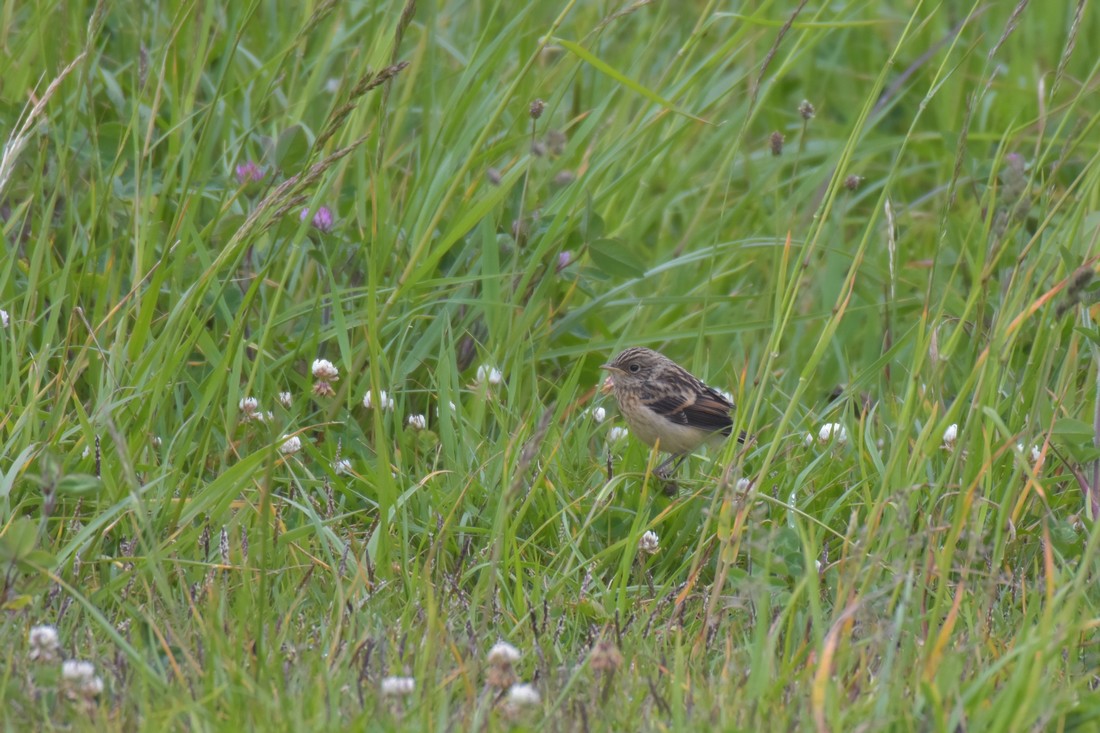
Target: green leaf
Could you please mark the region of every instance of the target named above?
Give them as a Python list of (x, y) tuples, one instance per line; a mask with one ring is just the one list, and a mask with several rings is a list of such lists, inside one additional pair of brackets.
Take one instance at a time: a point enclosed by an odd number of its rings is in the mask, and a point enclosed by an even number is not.
[(561, 38), (555, 38), (555, 43), (559, 44), (598, 70), (612, 78), (624, 86), (634, 91), (655, 103), (671, 111), (699, 122), (711, 124), (705, 120), (695, 116), (636, 81), (632, 79), (600, 59), (578, 44)]
[(23, 558), (26, 564), (36, 569), (47, 568), (52, 568), (56, 563), (56, 556), (48, 550), (40, 549), (34, 549)]
[(1054, 547), (1058, 552), (1064, 556), (1075, 556), (1080, 554), (1084, 544), (1084, 538), (1076, 531), (1072, 527), (1068, 522), (1060, 521), (1053, 524), (1051, 531), (1051, 540)]
[(10, 461), (10, 467), (6, 473), (0, 472), (0, 499), (9, 496), (16, 479), (21, 473), (23, 469), (31, 460), (34, 453), (38, 446), (32, 443), (24, 448), (22, 452), (16, 457)]
[(641, 277), (645, 271), (636, 260), (631, 258), (623, 249), (621, 241), (613, 238), (602, 238), (589, 242), (589, 250), (593, 261), (600, 270), (609, 275), (628, 278), (634, 278)]
[(597, 601), (589, 597), (585, 597), (576, 602), (575, 610), (588, 618), (602, 621), (608, 619), (609, 615), (604, 606)]
[(223, 244), (232, 238), (242, 227), (246, 219), (245, 214), (235, 213), (231, 213), (219, 219), (213, 230), (211, 237), (216, 243)]
[[(1082, 228), (1082, 233), (1085, 238), (1091, 238), (1091, 236), (1097, 228), (1100, 228), (1100, 212), (1094, 211), (1085, 216)], [(1069, 252), (1064, 245), (1060, 247), (1062, 252)], [(1074, 258), (1074, 261), (1079, 262), (1079, 258)]]
[(0, 610), (9, 611), (18, 611), (28, 607), (36, 600), (36, 596), (29, 594), (14, 595), (0, 607)]
[(33, 551), (37, 534), (36, 524), (27, 517), (20, 517), (12, 522), (0, 538), (0, 560), (6, 563), (23, 560)]
[(1074, 328), (1074, 330), (1098, 346), (1100, 346), (1100, 326), (1092, 329), (1086, 329), (1083, 327), (1078, 326)]
[(1059, 245), (1059, 254), (1062, 260), (1063, 264), (1068, 270), (1073, 271), (1080, 264), (1080, 258), (1076, 256), (1064, 245)]
[(99, 491), (103, 486), (101, 479), (91, 474), (81, 474), (69, 474), (60, 479), (57, 485), (57, 492), (72, 495), (79, 495)]
[(299, 123), (291, 126), (279, 134), (275, 147), (274, 158), (276, 166), (283, 171), (296, 171), (303, 167), (308, 157), (310, 149), (310, 144), (304, 129)]
[(1071, 418), (1064, 418), (1056, 421), (1052, 431), (1052, 435), (1065, 441), (1078, 444), (1087, 442), (1091, 443), (1094, 433), (1093, 426), (1083, 421)]
[(590, 242), (604, 237), (605, 229), (605, 224), (602, 218), (593, 210), (591, 198), (590, 196), (587, 201), (580, 228), (584, 243)]

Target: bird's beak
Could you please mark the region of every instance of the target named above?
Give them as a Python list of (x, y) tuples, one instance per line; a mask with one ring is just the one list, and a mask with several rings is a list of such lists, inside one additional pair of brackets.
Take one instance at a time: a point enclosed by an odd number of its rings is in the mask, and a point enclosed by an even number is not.
[(602, 369), (607, 370), (614, 372), (622, 372), (621, 369), (610, 364), (603, 364), (598, 368)]

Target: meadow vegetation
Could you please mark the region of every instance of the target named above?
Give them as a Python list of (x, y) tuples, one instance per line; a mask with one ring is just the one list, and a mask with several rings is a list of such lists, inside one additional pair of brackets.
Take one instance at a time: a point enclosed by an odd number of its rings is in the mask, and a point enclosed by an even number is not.
[[(4, 730), (917, 730), (924, 731), (1100, 729), (1100, 504), (1100, 337), (1097, 274), (1100, 251), (1100, 15), (1087, 3), (610, 1), (374, 0), (113, 3), (10, 0), (0, 5), (0, 117), (5, 145), (0, 167), (0, 565), (0, 698)], [(690, 458), (671, 497), (652, 473), (660, 458), (624, 432), (598, 366), (626, 345), (655, 347), (735, 398), (736, 426), (754, 439)]]

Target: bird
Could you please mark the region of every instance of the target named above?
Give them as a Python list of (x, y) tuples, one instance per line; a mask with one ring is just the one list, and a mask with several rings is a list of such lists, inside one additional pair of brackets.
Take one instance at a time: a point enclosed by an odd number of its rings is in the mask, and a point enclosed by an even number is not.
[[(734, 403), (719, 391), (707, 385), (675, 362), (658, 352), (644, 347), (631, 347), (620, 352), (608, 363), (600, 366), (611, 374), (605, 385), (614, 395), (632, 434), (648, 445), (669, 453), (670, 457), (657, 467), (656, 476), (668, 480), (685, 458), (704, 444), (716, 445), (732, 434)], [(746, 435), (742, 432), (737, 439), (743, 443)]]

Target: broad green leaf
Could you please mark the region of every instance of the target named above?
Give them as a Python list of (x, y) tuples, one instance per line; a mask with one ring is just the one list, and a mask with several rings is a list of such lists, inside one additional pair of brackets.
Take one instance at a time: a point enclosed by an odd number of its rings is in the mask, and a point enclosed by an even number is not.
[(600, 270), (609, 275), (626, 278), (632, 278), (641, 277), (645, 271), (628, 253), (624, 252), (622, 244), (618, 239), (605, 238), (595, 240), (589, 243), (589, 250), (593, 261)]
[(4, 534), (0, 536), (0, 561), (9, 562), (23, 560), (33, 551), (37, 534), (36, 524), (28, 517), (20, 517), (11, 522)]
[(1071, 443), (1078, 443), (1091, 442), (1094, 435), (1094, 430), (1092, 425), (1081, 420), (1070, 418), (1063, 418), (1056, 421), (1052, 433), (1054, 436)]
[(304, 129), (299, 123), (289, 127), (279, 135), (276, 143), (274, 157), (277, 167), (283, 171), (296, 172), (306, 163), (310, 150), (310, 144)]
[(58, 482), (57, 489), (59, 493), (74, 495), (85, 494), (97, 491), (103, 488), (102, 480), (93, 475), (76, 473), (78, 474), (69, 474), (65, 476)]

